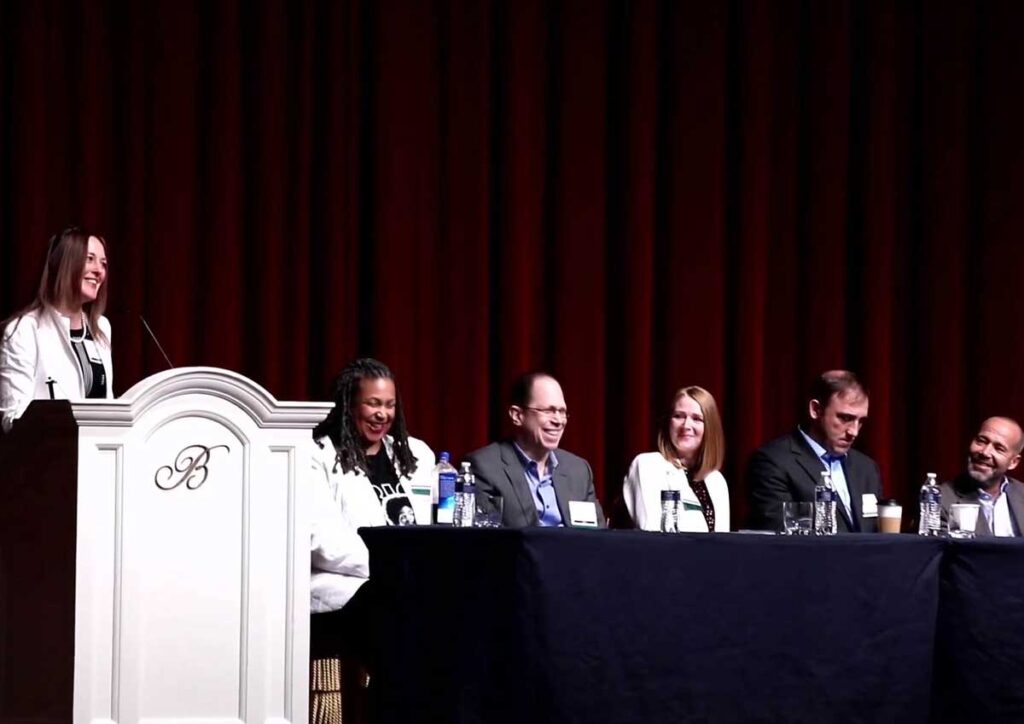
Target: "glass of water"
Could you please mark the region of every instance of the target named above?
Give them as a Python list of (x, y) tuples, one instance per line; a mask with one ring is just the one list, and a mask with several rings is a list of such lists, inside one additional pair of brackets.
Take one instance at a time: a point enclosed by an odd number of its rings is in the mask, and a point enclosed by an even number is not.
[(503, 498), (499, 495), (494, 495), (487, 493), (477, 491), (475, 495), (475, 508), (474, 527), (498, 528), (502, 526), (503, 506)]
[(799, 502), (787, 501), (782, 503), (783, 535), (812, 535), (813, 504), (809, 502)]
[(976, 504), (954, 504), (950, 506), (949, 517), (949, 535), (953, 538), (974, 538), (980, 509), (980, 505)]

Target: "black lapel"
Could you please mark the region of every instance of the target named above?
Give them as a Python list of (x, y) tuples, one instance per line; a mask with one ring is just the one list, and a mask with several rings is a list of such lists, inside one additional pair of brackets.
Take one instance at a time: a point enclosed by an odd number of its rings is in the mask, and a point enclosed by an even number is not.
[(791, 449), (797, 463), (805, 472), (813, 488), (821, 479), (820, 473), (825, 469), (823, 464), (817, 457), (804, 439), (801, 432), (798, 430), (793, 433), (791, 444)]
[(850, 507), (854, 522), (852, 530), (860, 532), (861, 528), (862, 504), (862, 497), (866, 490), (864, 468), (855, 462), (851, 452), (844, 457), (843, 467), (850, 499)]

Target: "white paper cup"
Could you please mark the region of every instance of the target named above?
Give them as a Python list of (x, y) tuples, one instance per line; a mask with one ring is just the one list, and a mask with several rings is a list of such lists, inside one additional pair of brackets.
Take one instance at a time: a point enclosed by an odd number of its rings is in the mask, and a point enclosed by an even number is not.
[(883, 501), (878, 504), (878, 521), (880, 533), (900, 533), (902, 518), (902, 506), (897, 503), (887, 503)]

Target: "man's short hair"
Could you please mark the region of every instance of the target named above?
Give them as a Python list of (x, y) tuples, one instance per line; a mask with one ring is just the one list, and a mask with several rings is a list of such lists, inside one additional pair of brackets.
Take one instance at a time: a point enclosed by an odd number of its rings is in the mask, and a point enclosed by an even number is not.
[(534, 370), (525, 373), (516, 378), (510, 387), (509, 404), (517, 406), (521, 408), (526, 408), (531, 401), (532, 389), (536, 380), (542, 378), (548, 378), (555, 379), (551, 374), (541, 370)]
[(846, 370), (831, 370), (823, 373), (816, 378), (810, 387), (808, 400), (817, 400), (825, 407), (833, 396), (849, 392), (857, 393), (866, 398), (870, 396), (867, 388), (854, 373)]

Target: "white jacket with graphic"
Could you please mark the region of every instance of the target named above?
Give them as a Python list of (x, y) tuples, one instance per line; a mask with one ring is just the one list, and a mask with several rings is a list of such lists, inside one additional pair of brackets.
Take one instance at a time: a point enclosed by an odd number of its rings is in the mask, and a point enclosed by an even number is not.
[[(384, 526), (389, 524), (385, 508), (366, 475), (359, 468), (344, 474), (339, 464), (335, 473), (335, 450), (329, 436), (318, 441), (324, 447), (314, 444), (311, 473), (312, 521), (311, 546), (312, 561), (311, 582), (311, 612), (320, 613), (342, 608), (369, 577), (368, 549), (356, 531), (361, 527)], [(403, 477), (395, 465), (401, 493), (408, 496), (412, 485), (429, 484), (435, 461), (434, 452), (422, 441), (409, 436), (408, 444), (418, 466), (412, 475)], [(384, 445), (388, 457), (393, 461), (393, 438), (385, 436)]]

